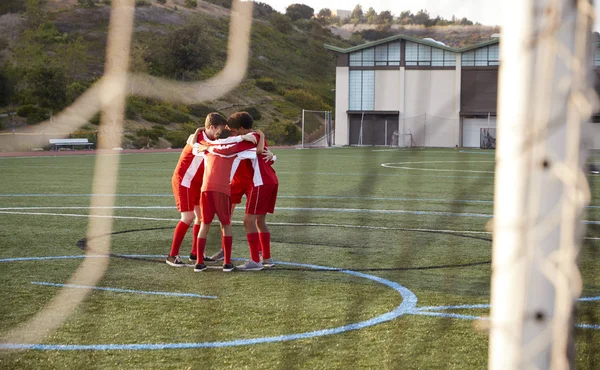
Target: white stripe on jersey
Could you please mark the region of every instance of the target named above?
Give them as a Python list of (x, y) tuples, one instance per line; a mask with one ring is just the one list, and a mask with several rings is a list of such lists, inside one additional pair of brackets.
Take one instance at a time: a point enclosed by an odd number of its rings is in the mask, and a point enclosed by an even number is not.
[(204, 159), (204, 155), (197, 155), (196, 157), (195, 155), (182, 180), (181, 185), (184, 187), (189, 188), (191, 187), (191, 183), (202, 163)]

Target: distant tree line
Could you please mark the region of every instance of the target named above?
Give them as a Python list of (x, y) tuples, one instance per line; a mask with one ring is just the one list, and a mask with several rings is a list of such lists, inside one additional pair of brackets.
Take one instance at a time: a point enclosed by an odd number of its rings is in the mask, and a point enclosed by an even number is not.
[(324, 8), (319, 11), (317, 15), (318, 19), (330, 24), (346, 24), (350, 23), (357, 24), (388, 25), (396, 24), (403, 25), (421, 25), (426, 27), (435, 26), (461, 25), (466, 26), (475, 25), (479, 25), (479, 23), (475, 23), (465, 17), (461, 18), (454, 16), (448, 19), (438, 16), (432, 17), (427, 10), (422, 9), (415, 13), (408, 11), (403, 11), (396, 17), (388, 10), (378, 13), (371, 7), (365, 13), (361, 5), (356, 5), (349, 18), (342, 20), (338, 17), (334, 15), (330, 8)]

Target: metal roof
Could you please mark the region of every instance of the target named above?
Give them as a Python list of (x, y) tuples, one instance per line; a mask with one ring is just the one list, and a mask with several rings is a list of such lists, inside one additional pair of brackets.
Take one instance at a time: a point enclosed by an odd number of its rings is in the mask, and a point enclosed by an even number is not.
[(400, 40), (405, 40), (429, 46), (439, 49), (446, 50), (451, 52), (460, 53), (499, 43), (499, 38), (495, 38), (478, 44), (461, 48), (455, 48), (438, 44), (438, 43), (403, 35), (397, 35), (348, 48), (342, 48), (327, 44), (324, 44), (324, 47), (329, 50), (339, 53), (345, 54), (387, 43)]

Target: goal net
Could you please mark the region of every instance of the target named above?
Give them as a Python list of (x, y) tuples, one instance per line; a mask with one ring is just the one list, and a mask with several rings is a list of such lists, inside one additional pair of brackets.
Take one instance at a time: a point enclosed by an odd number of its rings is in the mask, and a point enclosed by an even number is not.
[(335, 144), (334, 141), (331, 113), (330, 111), (321, 111), (303, 110), (302, 115), (302, 123), (301, 127), (302, 131), (302, 137), (301, 148), (307, 148), (330, 147)]

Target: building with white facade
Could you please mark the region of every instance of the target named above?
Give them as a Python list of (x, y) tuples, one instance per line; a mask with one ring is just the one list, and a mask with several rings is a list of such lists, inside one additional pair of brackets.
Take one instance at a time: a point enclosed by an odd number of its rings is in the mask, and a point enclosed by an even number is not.
[(337, 53), (336, 84), (335, 145), (388, 145), (394, 140), (399, 140), (402, 146), (449, 147), (480, 147), (481, 128), (496, 128), (496, 105), (498, 85), (499, 43), (498, 38), (473, 46), (460, 49), (452, 48), (434, 40), (425, 40), (400, 35), (346, 49), (325, 45), (327, 49)]

